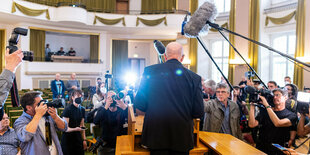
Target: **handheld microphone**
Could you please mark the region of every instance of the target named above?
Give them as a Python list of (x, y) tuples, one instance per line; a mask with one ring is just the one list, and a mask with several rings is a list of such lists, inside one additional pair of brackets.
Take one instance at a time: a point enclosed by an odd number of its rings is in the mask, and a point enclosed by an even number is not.
[(207, 23), (208, 20), (210, 23), (214, 22), (214, 20), (217, 15), (217, 11), (216, 6), (212, 3), (207, 1), (204, 3), (198, 8), (190, 19), (188, 23), (184, 26), (184, 32), (187, 37), (194, 38), (198, 36), (200, 34), (207, 34), (207, 33), (209, 29), (209, 25), (205, 23)]
[(182, 23), (181, 31), (181, 35), (184, 35), (184, 27), (187, 23), (188, 14), (190, 17), (191, 13), (189, 11), (187, 15), (186, 13), (186, 17), (185, 15), (183, 22)]
[(165, 46), (162, 44), (163, 43), (157, 40), (154, 40), (154, 45), (156, 52), (157, 50), (158, 56), (160, 63), (164, 63), (165, 61), (164, 55), (163, 55), (165, 52)]
[(159, 40), (154, 40), (154, 46), (156, 50), (159, 55), (163, 55), (165, 52), (165, 47), (162, 42), (158, 41)]

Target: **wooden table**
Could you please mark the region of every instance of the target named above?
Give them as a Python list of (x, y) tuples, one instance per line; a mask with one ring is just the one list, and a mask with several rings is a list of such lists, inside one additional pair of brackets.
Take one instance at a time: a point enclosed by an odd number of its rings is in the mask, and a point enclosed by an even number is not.
[(217, 154), (221, 154), (226, 155), (226, 154), (233, 155), (261, 155), (265, 154), (265, 153), (242, 141), (228, 134), (224, 134), (218, 133), (208, 132), (200, 131), (199, 133), (199, 137), (201, 142), (208, 146), (208, 148), (212, 150)]
[(83, 57), (75, 56), (66, 56), (52, 55), (51, 58), (52, 61), (55, 62), (70, 62), (81, 63), (83, 61)]

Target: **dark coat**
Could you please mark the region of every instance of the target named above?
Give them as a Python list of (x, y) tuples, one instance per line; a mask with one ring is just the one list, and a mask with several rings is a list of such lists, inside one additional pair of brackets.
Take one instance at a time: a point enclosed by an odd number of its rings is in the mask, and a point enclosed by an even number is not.
[(151, 149), (168, 149), (183, 152), (188, 151), (193, 148), (194, 141), (193, 136), (193, 119), (202, 117), (204, 113), (203, 108), (203, 100), (201, 80), (200, 76), (185, 68), (179, 61), (173, 59), (161, 64), (153, 65), (145, 68), (138, 92), (135, 99), (135, 104), (136, 108), (146, 113), (145, 114), (142, 137), (142, 144)]
[(57, 98), (59, 96), (57, 95), (62, 95), (62, 98), (66, 97), (64, 96), (65, 90), (64, 82), (61, 80), (60, 79), (62, 90), (61, 94), (58, 94), (56, 82), (56, 80), (53, 80), (51, 83), (51, 90), (53, 93), (53, 98)]

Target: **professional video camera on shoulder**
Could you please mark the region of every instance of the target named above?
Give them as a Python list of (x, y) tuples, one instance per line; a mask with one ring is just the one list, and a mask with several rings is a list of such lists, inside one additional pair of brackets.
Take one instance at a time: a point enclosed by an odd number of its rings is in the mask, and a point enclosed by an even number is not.
[[(10, 49), (9, 54), (10, 52), (10, 54), (18, 50), (18, 47), (16, 45), (18, 44), (20, 37), (20, 35), (26, 36), (28, 31), (28, 29), (23, 29), (25, 28), (16, 27), (18, 28), (14, 28), (14, 29), (8, 42), (9, 42), (9, 46), (5, 47)], [(23, 56), (24, 54), (23, 60), (29, 61), (33, 61), (33, 52), (29, 51), (23, 51)]]
[(263, 88), (258, 90), (255, 88), (251, 86), (246, 86), (245, 88), (245, 92), (249, 94), (249, 102), (256, 103), (260, 103), (261, 101), (262, 100), (258, 97), (261, 96), (265, 97), (269, 105), (273, 107), (274, 106), (274, 102), (273, 101), (274, 97), (271, 91), (267, 89), (263, 89)]

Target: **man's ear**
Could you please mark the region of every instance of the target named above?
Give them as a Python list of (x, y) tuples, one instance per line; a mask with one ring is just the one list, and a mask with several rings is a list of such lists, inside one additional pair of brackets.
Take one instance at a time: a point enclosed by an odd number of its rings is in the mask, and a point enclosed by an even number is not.
[(180, 60), (181, 63), (184, 59), (185, 55), (182, 55), (181, 59)]
[(33, 106), (26, 105), (26, 111), (31, 111), (32, 107)]
[(165, 52), (164, 54), (164, 58), (166, 62), (167, 61), (167, 57)]

